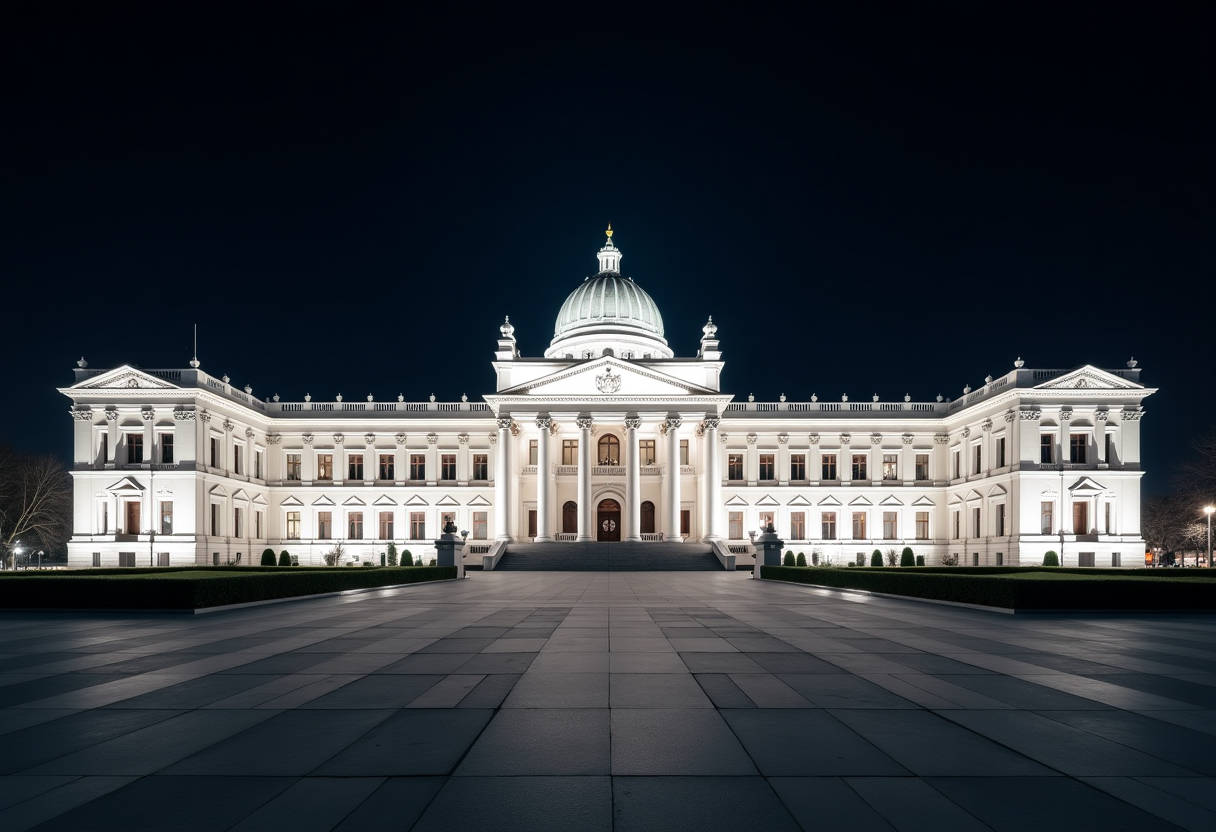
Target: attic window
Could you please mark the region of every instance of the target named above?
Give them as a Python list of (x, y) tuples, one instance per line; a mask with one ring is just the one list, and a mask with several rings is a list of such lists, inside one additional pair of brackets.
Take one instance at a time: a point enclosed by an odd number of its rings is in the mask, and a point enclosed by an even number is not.
[(614, 357), (615, 354), (612, 348), (604, 348), (602, 352), (602, 356)]

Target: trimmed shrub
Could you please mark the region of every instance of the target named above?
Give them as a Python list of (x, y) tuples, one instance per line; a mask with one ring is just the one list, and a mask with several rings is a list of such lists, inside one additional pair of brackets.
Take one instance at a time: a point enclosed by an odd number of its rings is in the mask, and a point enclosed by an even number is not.
[(804, 553), (799, 552), (796, 557), (796, 566), (803, 567), (807, 567), (807, 561)]
[(404, 566), (410, 567), (421, 564), (415, 564), (412, 554), (409, 549), (404, 549), (401, 556), (402, 558), (401, 565)]
[(268, 548), (263, 551), (261, 558), (261, 566), (276, 566), (276, 560), (273, 550)]
[(795, 558), (794, 554), (792, 550), (786, 552), (783, 558), (783, 566), (795, 566)]
[(874, 549), (871, 555), (870, 562), (870, 567), (883, 567), (883, 557), (882, 552), (878, 549)]
[(1058, 555), (1054, 550), (1048, 550), (1045, 554), (1043, 560), (1043, 567), (1057, 567), (1060, 565)]
[(812, 564), (816, 566), (820, 565), (820, 554), (816, 549), (812, 553)]
[(859, 552), (856, 557), (856, 565), (860, 567), (865, 565), (865, 558), (864, 553)]
[(916, 566), (921, 567), (925, 566), (925, 557), (922, 555), (916, 555), (915, 560)]
[(280, 553), (278, 561), (278, 566), (291, 566), (291, 561), (288, 552), (284, 550), (284, 551)]
[(394, 567), (398, 565), (398, 552), (394, 542), (389, 542), (386, 549), (386, 554), (387, 566)]
[(900, 564), (901, 567), (911, 567), (916, 565), (916, 559), (912, 549), (909, 547), (905, 547), (901, 553)]

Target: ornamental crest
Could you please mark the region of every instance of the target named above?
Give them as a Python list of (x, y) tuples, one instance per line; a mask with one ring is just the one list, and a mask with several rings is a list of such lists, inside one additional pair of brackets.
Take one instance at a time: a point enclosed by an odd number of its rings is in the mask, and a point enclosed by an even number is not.
[(611, 394), (618, 392), (621, 386), (621, 376), (612, 372), (611, 368), (607, 368), (603, 374), (596, 376), (596, 386), (601, 393)]

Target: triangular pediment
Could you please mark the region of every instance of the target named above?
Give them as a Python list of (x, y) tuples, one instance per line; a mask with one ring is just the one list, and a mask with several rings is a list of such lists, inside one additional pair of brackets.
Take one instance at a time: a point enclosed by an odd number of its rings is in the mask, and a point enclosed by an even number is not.
[(247, 493), (242, 489), (238, 489), (232, 494), (232, 499), (237, 500), (241, 500), (248, 501), (249, 498)]
[(726, 501), (725, 505), (730, 506), (746, 506), (749, 504), (741, 497), (735, 494), (730, 500)]
[(1073, 495), (1088, 495), (1104, 493), (1109, 489), (1087, 476), (1080, 479), (1068, 489)]
[(482, 495), (477, 495), (466, 504), (470, 506), (488, 506), (492, 504)]
[(663, 396), (718, 395), (718, 391), (696, 385), (647, 366), (641, 366), (609, 356), (605, 356), (562, 368), (550, 374), (498, 392), (497, 396), (557, 396), (577, 399), (611, 397)]
[(332, 506), (336, 504), (331, 498), (325, 495), (322, 495), (311, 503), (315, 506)]
[(208, 493), (213, 496), (218, 497), (227, 497), (227, 492), (222, 486), (217, 484), (210, 489)]
[(297, 497), (293, 495), (288, 497), (281, 501), (280, 506), (303, 506), (302, 501)]
[(267, 505), (267, 501), (264, 495), (260, 494), (256, 494), (253, 498), (251, 502), (256, 505)]
[(880, 506), (900, 506), (905, 505), (895, 495), (889, 495), (879, 502)]
[(771, 506), (780, 505), (780, 503), (770, 495), (766, 494), (757, 501), (755, 505), (764, 506)]
[(802, 495), (797, 495), (787, 503), (787, 505), (796, 506), (809, 506), (813, 504)]
[(819, 501), (818, 505), (823, 506), (839, 506), (841, 505), (840, 501), (833, 496), (830, 495)]
[(956, 505), (960, 504), (964, 501), (961, 496), (957, 494), (952, 494), (948, 501), (948, 505)]
[(980, 495), (977, 491), (973, 489), (967, 494), (965, 498), (967, 502), (975, 501), (982, 499), (982, 495)]
[(849, 502), (849, 506), (869, 506), (873, 504), (869, 501), (866, 497), (862, 496), (858, 496)]
[(366, 505), (364, 501), (356, 496), (352, 496), (343, 502), (343, 506), (364, 506)]
[(107, 491), (111, 493), (136, 492), (141, 492), (145, 489), (140, 484), (130, 477), (124, 477), (108, 487)]
[(430, 504), (419, 495), (414, 494), (403, 504), (407, 506), (426, 506)]
[(935, 503), (931, 499), (926, 496), (922, 496), (917, 499), (910, 505), (915, 506), (935, 506)]
[(386, 495), (382, 495), (374, 501), (373, 505), (380, 506), (395, 506), (396, 502)]
[(1083, 388), (1106, 389), (1142, 389), (1142, 385), (1133, 383), (1091, 365), (1085, 365), (1077, 369), (1070, 371), (1036, 386), (1035, 389), (1074, 389)]
[(436, 502), (436, 506), (456, 506), (460, 505), (458, 501), (450, 495), (446, 495)]
[(989, 498), (1006, 495), (1008, 491), (1002, 486), (998, 484), (993, 486), (988, 493)]
[(72, 389), (176, 389), (177, 386), (157, 377), (128, 365), (124, 365), (120, 367), (89, 378), (73, 386)]

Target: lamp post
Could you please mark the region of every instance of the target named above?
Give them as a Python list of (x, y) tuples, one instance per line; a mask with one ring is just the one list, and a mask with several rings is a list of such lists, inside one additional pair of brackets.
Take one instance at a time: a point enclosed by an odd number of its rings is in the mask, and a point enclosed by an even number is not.
[(41, 558), (43, 554), (43, 550), (39, 549), (37, 553), (38, 557), (38, 569), (41, 570)]
[(149, 555), (150, 559), (149, 564), (150, 568), (155, 565), (154, 550), (154, 542), (156, 525), (157, 521), (156, 514), (156, 506), (154, 486), (154, 463), (150, 459), (149, 464), (149, 545), (150, 546)]
[(18, 561), (20, 553), (22, 550), (20, 546), (20, 540), (18, 539), (15, 543), (12, 549), (14, 561), (13, 566), (14, 571), (16, 571), (18, 566)]
[(1061, 447), (1061, 455), (1057, 465), (1060, 475), (1060, 505), (1061, 509), (1059, 523), (1060, 550), (1059, 555), (1059, 566), (1065, 567), (1064, 552), (1064, 523), (1066, 507), (1064, 493), (1065, 488), (1064, 483), (1064, 477), (1065, 465), (1062, 458), (1063, 454), (1063, 450)]
[(1205, 554), (1208, 567), (1212, 569), (1212, 515), (1216, 507), (1209, 505), (1204, 508), (1207, 519), (1207, 546)]

